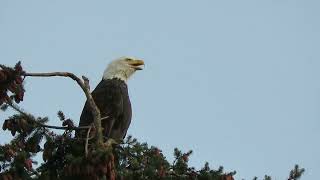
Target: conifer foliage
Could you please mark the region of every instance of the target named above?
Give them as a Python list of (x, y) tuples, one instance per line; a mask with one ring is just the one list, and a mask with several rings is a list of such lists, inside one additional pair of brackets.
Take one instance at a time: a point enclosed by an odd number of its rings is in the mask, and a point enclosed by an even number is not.
[[(123, 142), (117, 143), (110, 141), (101, 144), (96, 140), (97, 136), (94, 132), (98, 132), (95, 126), (85, 127), (76, 127), (72, 119), (66, 117), (62, 111), (57, 112), (57, 116), (61, 122), (60, 126), (48, 125), (48, 118), (44, 117), (36, 117), (22, 110), (18, 105), (23, 99), (25, 91), (23, 86), (23, 82), (28, 75), (23, 69), (19, 61), (13, 68), (2, 65), (0, 65), (0, 105), (3, 112), (9, 107), (16, 111), (17, 113), (1, 121), (3, 124), (2, 129), (11, 133), (12, 139), (8, 144), (0, 145), (0, 180), (70, 180), (74, 179), (81, 180), (113, 180), (117, 179), (122, 180), (146, 179), (190, 180), (194, 179), (205, 180), (232, 180), (236, 172), (225, 173), (222, 166), (216, 170), (210, 169), (208, 162), (199, 170), (189, 166), (188, 161), (193, 151), (183, 152), (175, 147), (174, 151), (174, 162), (169, 162), (158, 147), (150, 146), (146, 143), (141, 143), (131, 136), (128, 136)], [(289, 175), (288, 180), (298, 180), (305, 170), (296, 165)], [(83, 128), (88, 128), (88, 133), (87, 138), (76, 138), (73, 132)], [(37, 155), (42, 155), (43, 162), (37, 165), (33, 158)], [(88, 84), (88, 79), (83, 77), (83, 84)], [(70, 73), (59, 73), (59, 75), (66, 76), (70, 75)], [(72, 74), (71, 79), (81, 81)], [(55, 74), (47, 74), (42, 77), (55, 76)], [(59, 134), (51, 130), (56, 129), (61, 130)], [(265, 176), (264, 180), (271, 179), (269, 176)]]

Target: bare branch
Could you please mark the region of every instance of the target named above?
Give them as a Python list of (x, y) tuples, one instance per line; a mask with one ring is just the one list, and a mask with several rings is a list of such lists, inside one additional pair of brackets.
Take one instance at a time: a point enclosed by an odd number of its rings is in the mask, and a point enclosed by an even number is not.
[(29, 114), (21, 109), (17, 104), (15, 104), (11, 101), (5, 103), (9, 104), (8, 105), (16, 111), (23, 115), (27, 117), (28, 119), (29, 120), (33, 122), (38, 126), (48, 128), (54, 129), (67, 130), (78, 130), (87, 129), (91, 127), (92, 126), (88, 126), (72, 127), (64, 127), (58, 126), (46, 125), (39, 122), (30, 114)]
[(92, 127), (92, 125), (91, 125), (87, 132), (87, 134), (85, 144), (85, 157), (87, 157), (88, 153), (88, 146), (89, 138), (91, 137), (89, 137)]
[(90, 90), (89, 79), (87, 77), (83, 76), (82, 77), (83, 81), (86, 88)]
[(110, 117), (108, 116), (104, 116), (106, 117), (103, 117), (99, 120), (102, 121), (106, 119)]
[[(64, 77), (68, 77), (72, 79), (77, 82), (77, 83), (82, 89), (86, 96), (89, 106), (91, 109), (93, 116), (94, 123), (96, 128), (96, 133), (97, 145), (101, 145), (103, 142), (103, 136), (102, 132), (101, 123), (100, 119), (101, 119), (100, 111), (96, 105), (93, 98), (92, 98), (88, 84), (89, 84), (89, 80), (86, 78), (82, 78), (85, 80), (83, 81), (75, 75), (73, 73), (65, 72), (53, 72), (51, 73), (25, 73), (24, 76), (39, 77), (53, 77), (57, 76)], [(87, 83), (87, 87), (86, 85)]]

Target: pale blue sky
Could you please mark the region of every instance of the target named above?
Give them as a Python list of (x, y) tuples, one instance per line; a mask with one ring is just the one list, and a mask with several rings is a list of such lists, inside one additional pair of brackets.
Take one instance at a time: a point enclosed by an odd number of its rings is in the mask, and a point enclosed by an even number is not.
[[(143, 0), (127, 1), (37, 0), (20, 1), (14, 0), (0, 0), (0, 58), (2, 64), (12, 65), (21, 59), (25, 69), (31, 72), (48, 71), (69, 71), (89, 77), (92, 88), (100, 81), (103, 70), (110, 60), (126, 55), (142, 58), (146, 63), (145, 70), (137, 73), (129, 82), (129, 88), (134, 114), (129, 133), (141, 140), (160, 147), (171, 160), (173, 148), (178, 147), (185, 151), (194, 149), (190, 164), (200, 168), (206, 160), (215, 168), (222, 164), (228, 171), (237, 170), (237, 179), (245, 178), (250, 180), (254, 176), (263, 177), (267, 173), (278, 180), (287, 177), (289, 170), (297, 163), (306, 168), (305, 180), (317, 179), (320, 171), (319, 141), (320, 133), (320, 84), (319, 80), (320, 52), (320, 0), (230, 0), (226, 1), (204, 0), (165, 0), (157, 1)], [(50, 124), (57, 124), (56, 111), (62, 110), (77, 122), (85, 99), (79, 88), (71, 80), (61, 79), (27, 79), (25, 100), (21, 105), (26, 111), (51, 118)], [(0, 113), (0, 118), (4, 119), (10, 112)], [(1, 142), (8, 137), (2, 133)]]

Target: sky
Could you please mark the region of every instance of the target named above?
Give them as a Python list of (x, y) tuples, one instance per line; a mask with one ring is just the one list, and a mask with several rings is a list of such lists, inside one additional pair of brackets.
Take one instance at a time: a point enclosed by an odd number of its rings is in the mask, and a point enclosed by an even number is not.
[[(128, 83), (133, 110), (133, 119), (128, 133), (142, 141), (159, 147), (171, 162), (175, 146), (185, 151), (192, 149), (194, 152), (190, 159), (190, 164), (200, 169), (207, 160), (212, 168), (217, 168), (221, 165), (228, 171), (237, 170), (236, 179), (251, 179), (255, 176), (262, 177), (267, 174), (278, 180), (286, 178), (296, 163), (307, 169), (302, 179), (309, 180), (318, 178), (320, 170), (319, 142), (320, 132), (320, 60), (320, 10), (320, 0), (230, 0), (226, 1), (206, 0), (193, 1), (189, 0), (163, 0), (159, 1), (141, 0), (129, 1), (39, 0), (20, 1), (16, 0), (0, 0), (0, 64), (13, 65), (20, 59), (26, 71), (31, 72), (69, 71), (79, 75), (85, 75), (90, 79), (91, 87), (95, 87), (101, 79), (103, 71), (110, 61), (121, 56), (131, 56), (144, 59), (146, 64), (145, 69), (136, 73)], [(69, 79), (55, 78), (50, 79), (36, 78), (27, 78), (25, 84), (26, 91), (25, 100), (20, 104), (23, 109), (38, 116), (48, 116), (52, 125), (59, 124), (56, 114), (58, 110), (64, 111), (66, 115), (78, 122), (85, 98), (80, 88)], [(11, 136), (1, 130), (0, 143), (7, 142)], [(4, 119), (13, 112), (0, 112), (0, 120)]]

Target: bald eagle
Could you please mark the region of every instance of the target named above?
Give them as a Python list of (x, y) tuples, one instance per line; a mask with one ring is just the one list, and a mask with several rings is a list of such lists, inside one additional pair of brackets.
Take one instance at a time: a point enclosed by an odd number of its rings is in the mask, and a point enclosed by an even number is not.
[[(111, 138), (115, 140), (123, 140), (126, 135), (128, 129), (131, 122), (132, 114), (131, 104), (130, 99), (128, 93), (127, 80), (138, 70), (142, 70), (142, 66), (144, 66), (144, 61), (132, 58), (122, 57), (111, 62), (107, 67), (103, 74), (102, 80), (92, 92), (92, 96), (96, 104), (100, 111), (102, 120), (101, 122), (103, 130), (103, 134), (107, 139)], [(80, 119), (79, 126), (87, 126), (93, 123), (93, 116), (87, 101), (82, 111)]]

